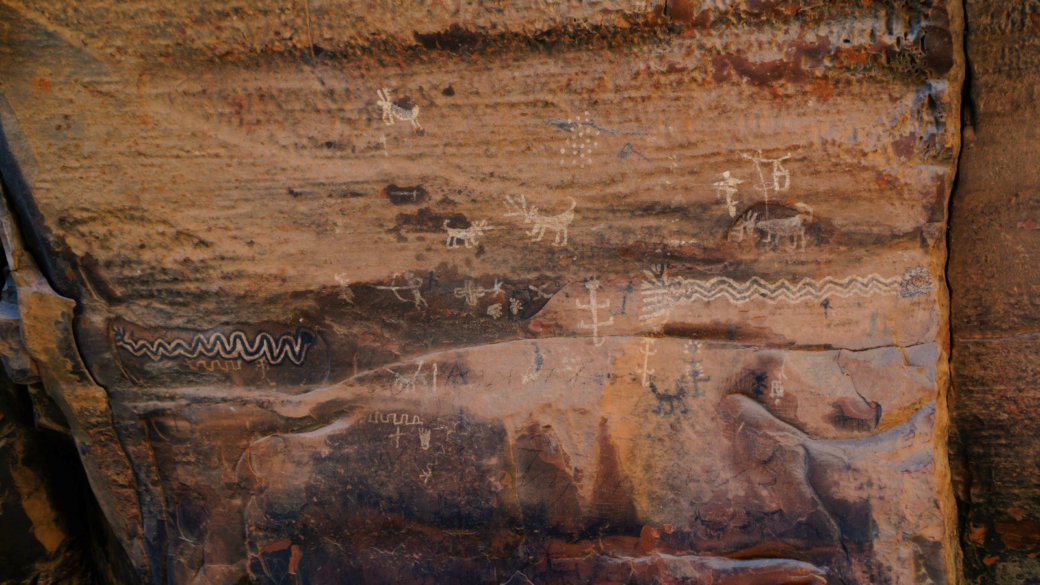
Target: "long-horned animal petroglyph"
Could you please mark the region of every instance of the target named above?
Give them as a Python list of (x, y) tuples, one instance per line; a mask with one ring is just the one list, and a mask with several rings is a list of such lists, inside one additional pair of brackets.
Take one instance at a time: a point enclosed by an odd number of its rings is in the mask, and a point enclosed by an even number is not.
[(753, 237), (758, 215), (757, 212), (749, 211), (737, 219), (730, 231), (728, 237), (737, 241), (742, 242)]
[(765, 234), (765, 242), (775, 248), (785, 238), (790, 238), (789, 249), (794, 250), (798, 248), (800, 241), (800, 246), (803, 251), (806, 245), (806, 231), (816, 220), (814, 209), (803, 203), (795, 203), (798, 213), (794, 216), (781, 219), (773, 219), (757, 221), (757, 214), (749, 213), (744, 223), (738, 228), (742, 233), (748, 226)]
[(771, 284), (756, 276), (746, 281), (737, 281), (727, 277), (717, 277), (703, 281), (646, 272), (648, 278), (641, 286), (642, 303), (641, 320), (654, 320), (666, 317), (669, 311), (678, 306), (700, 301), (705, 302), (720, 298), (735, 304), (742, 304), (755, 300), (760, 300), (774, 304), (781, 301), (795, 303), (809, 300), (818, 301), (828, 297), (846, 298), (856, 296), (868, 297), (877, 294), (892, 294), (907, 298), (923, 294), (932, 289), (926, 270), (922, 266), (908, 270), (904, 275), (887, 278), (874, 274), (865, 277), (854, 276), (838, 279), (829, 276), (817, 280), (806, 278), (794, 284), (785, 278)]
[(460, 241), (467, 248), (471, 248), (479, 244), (479, 240), (486, 232), (495, 228), (489, 225), (487, 220), (482, 220), (474, 222), (467, 228), (455, 228), (449, 227), (450, 220), (445, 220), (443, 226), (447, 231), (447, 240), (446, 245), (449, 249), (458, 247)]
[(384, 88), (376, 91), (379, 98), (377, 103), (382, 109), (382, 119), (386, 125), (395, 125), (395, 120), (408, 121), (416, 132), (422, 133), (423, 129), (418, 120), (420, 107), (416, 104), (410, 109), (403, 108), (395, 104), (391, 98), (390, 89)]
[(535, 206), (528, 208), (525, 196), (514, 197), (506, 196), (506, 203), (515, 210), (505, 214), (504, 217), (522, 217), (525, 224), (534, 224), (528, 235), (533, 237), (533, 241), (540, 241), (547, 230), (554, 230), (555, 234), (552, 246), (566, 246), (568, 239), (568, 228), (575, 218), (576, 201), (572, 198), (570, 208), (560, 214), (549, 216), (541, 214)]
[(296, 366), (302, 365), (309, 349), (316, 339), (315, 334), (305, 329), (300, 329), (296, 333), (280, 335), (277, 339), (267, 332), (262, 331), (249, 338), (245, 332), (236, 330), (228, 334), (217, 332), (206, 334), (194, 334), (188, 339), (177, 338), (170, 340), (158, 338), (150, 342), (134, 338), (133, 333), (117, 327), (114, 332), (116, 346), (136, 357), (146, 357), (153, 361), (168, 359), (209, 359), (238, 360), (249, 362), (261, 360), (272, 365), (278, 365), (287, 359)]

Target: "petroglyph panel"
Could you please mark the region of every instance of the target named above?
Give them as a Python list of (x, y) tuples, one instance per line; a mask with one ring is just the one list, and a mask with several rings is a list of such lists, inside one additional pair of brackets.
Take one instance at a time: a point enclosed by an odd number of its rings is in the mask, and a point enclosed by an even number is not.
[[(93, 414), (82, 444), (125, 456), (127, 474), (102, 465), (93, 485), (120, 495), (106, 510), (138, 510), (115, 531), (138, 583), (381, 583), (884, 583), (951, 582), (955, 558), (945, 451), (946, 405), (945, 216), (958, 150), (962, 67), (958, 2), (677, 1), (521, 2), (210, 2), (207, 6), (19, 1), (0, 3), (0, 50), (2, 166), (13, 226), (24, 226), (23, 253), (8, 260), (15, 276), (37, 261), (50, 291), (74, 302), (60, 363), (83, 364), (68, 376), (96, 390), (80, 411)], [(4, 336), (16, 362), (17, 338), (38, 355), (48, 328)], [(18, 286), (18, 310), (38, 312), (40, 283)]]

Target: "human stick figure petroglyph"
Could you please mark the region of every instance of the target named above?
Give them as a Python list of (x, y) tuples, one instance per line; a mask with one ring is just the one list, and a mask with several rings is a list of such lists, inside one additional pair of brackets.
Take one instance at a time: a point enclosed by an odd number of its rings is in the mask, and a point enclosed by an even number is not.
[(472, 280), (467, 280), (463, 287), (454, 289), (454, 297), (465, 299), (467, 304), (471, 306), (476, 306), (479, 299), (489, 294), (493, 294), (497, 295), (504, 294), (502, 287), (502, 283), (496, 279), (491, 289), (476, 286)]
[(391, 98), (390, 89), (384, 88), (376, 91), (379, 98), (377, 104), (382, 108), (382, 119), (386, 125), (394, 125), (396, 120), (405, 121), (409, 122), (414, 130), (418, 133), (423, 133), (424, 131), (418, 120), (419, 112), (419, 106), (416, 104), (410, 109), (403, 108), (395, 104)]
[[(765, 205), (765, 219), (769, 220), (769, 196), (771, 191), (774, 195), (790, 189), (790, 172), (781, 164), (790, 158), (790, 154), (777, 158), (764, 158), (760, 150), (754, 155), (743, 153), (742, 157), (753, 162), (759, 177), (759, 182), (754, 188), (763, 194)], [(771, 166), (770, 180), (767, 181), (763, 165)]]
[(739, 202), (734, 197), (738, 191), (737, 186), (745, 181), (732, 177), (728, 170), (723, 173), (723, 179), (713, 183), (718, 198), (725, 194), (727, 207), (730, 217), (735, 217), (737, 212), (737, 205)]
[[(397, 299), (403, 302), (413, 302), (416, 309), (420, 309), (421, 307), (428, 306), (426, 301), (422, 296), (421, 291), (423, 284), (423, 279), (410, 272), (405, 272), (404, 277), (405, 285), (396, 285), (396, 281), (398, 277), (396, 273), (393, 275), (391, 285), (387, 286), (375, 286), (374, 288), (381, 290), (388, 290), (392, 292)], [(410, 300), (403, 297), (398, 293), (401, 291), (411, 291), (414, 299)]]
[(459, 247), (459, 242), (462, 242), (465, 248), (471, 248), (479, 244), (479, 240), (486, 232), (495, 228), (489, 225), (487, 220), (482, 220), (474, 222), (467, 228), (453, 228), (449, 227), (450, 220), (445, 220), (443, 226), (447, 231), (447, 236), (446, 247), (450, 249)]
[(560, 214), (549, 216), (541, 214), (535, 206), (528, 208), (525, 196), (512, 197), (507, 195), (506, 203), (515, 210), (505, 214), (504, 217), (522, 217), (525, 224), (533, 224), (532, 228), (527, 235), (532, 236), (532, 241), (540, 241), (547, 230), (554, 230), (555, 234), (552, 246), (567, 246), (568, 236), (568, 228), (575, 218), (576, 201), (572, 198), (570, 208)]
[(601, 304), (597, 302), (597, 291), (601, 287), (601, 283), (596, 279), (592, 279), (585, 284), (585, 288), (589, 291), (589, 304), (583, 304), (578, 300), (574, 300), (578, 309), (590, 311), (591, 317), (591, 323), (587, 324), (583, 321), (579, 322), (578, 327), (591, 330), (594, 344), (596, 347), (604, 345), (605, 339), (599, 336), (599, 331), (601, 327), (613, 325), (613, 316), (606, 321), (599, 321), (599, 311), (610, 307), (609, 299)]

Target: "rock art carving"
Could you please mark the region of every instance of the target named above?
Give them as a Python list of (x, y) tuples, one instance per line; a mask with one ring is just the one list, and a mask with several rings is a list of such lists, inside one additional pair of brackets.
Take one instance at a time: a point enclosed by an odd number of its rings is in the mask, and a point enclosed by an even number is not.
[[(390, 290), (396, 298), (403, 302), (412, 302), (417, 310), (428, 305), (421, 292), (424, 282), (422, 278), (410, 272), (406, 272), (403, 277), (405, 285), (396, 285), (398, 275), (394, 273), (391, 284), (386, 286), (375, 286), (374, 288), (381, 290)], [(403, 291), (408, 291), (412, 293), (412, 300), (404, 298), (399, 294)]]
[(398, 105), (392, 100), (390, 89), (384, 88), (376, 91), (378, 98), (377, 103), (382, 110), (382, 118), (385, 125), (394, 125), (397, 120), (410, 123), (412, 127), (417, 133), (422, 134), (424, 131), (418, 120), (420, 108), (417, 104), (413, 105), (409, 110)]
[(926, 293), (931, 289), (926, 270), (920, 267), (908, 271), (902, 276), (884, 278), (874, 273), (865, 277), (851, 276), (842, 279), (827, 277), (817, 280), (806, 278), (794, 283), (784, 279), (771, 283), (757, 277), (742, 282), (726, 277), (717, 277), (704, 281), (655, 274), (649, 271), (640, 288), (643, 301), (641, 319), (650, 320), (663, 318), (671, 308), (684, 304), (709, 301), (721, 298), (737, 305), (757, 300), (775, 304), (781, 302), (796, 303), (806, 301), (819, 301), (828, 297), (871, 296), (877, 294), (890, 294), (906, 298)]
[(540, 213), (537, 208), (533, 206), (528, 209), (526, 197), (522, 196), (516, 197), (506, 196), (506, 203), (515, 210), (505, 214), (504, 217), (522, 217), (525, 224), (533, 224), (528, 235), (533, 237), (532, 241), (540, 241), (547, 230), (553, 230), (555, 235), (552, 246), (566, 246), (568, 238), (568, 228), (575, 218), (576, 201), (572, 198), (570, 208), (559, 214), (551, 216), (547, 216)]
[(487, 295), (503, 295), (502, 283), (496, 279), (491, 289), (482, 287), (478, 287), (473, 280), (466, 280), (463, 287), (454, 289), (454, 295), (456, 298), (465, 299), (466, 304), (470, 306), (476, 306), (479, 299)]
[(576, 308), (583, 310), (588, 310), (591, 317), (589, 324), (582, 320), (579, 324), (579, 328), (590, 330), (592, 334), (593, 341), (596, 346), (603, 346), (604, 340), (600, 335), (600, 328), (612, 325), (614, 321), (612, 317), (605, 321), (600, 320), (599, 311), (610, 307), (610, 301), (608, 300), (602, 303), (597, 303), (597, 292), (602, 284), (596, 279), (591, 279), (585, 284), (589, 297), (589, 302), (584, 304), (579, 300), (575, 300)]
[(458, 247), (460, 242), (467, 248), (471, 248), (479, 244), (479, 239), (488, 231), (495, 229), (487, 220), (481, 220), (473, 222), (468, 228), (455, 228), (449, 227), (451, 220), (444, 220), (443, 225), (447, 232), (447, 236), (446, 247), (450, 249)]
[(795, 207), (798, 211), (797, 215), (781, 219), (758, 220), (758, 212), (748, 212), (738, 221), (734, 231), (730, 234), (736, 233), (738, 241), (743, 241), (749, 232), (758, 231), (765, 235), (765, 243), (774, 249), (785, 239), (790, 238), (788, 249), (793, 250), (798, 249), (799, 243), (802, 251), (806, 248), (806, 230), (816, 221), (815, 212), (813, 208), (803, 203), (796, 203)]
[[(765, 219), (769, 220), (768, 211), (770, 192), (776, 195), (781, 192), (789, 190), (791, 177), (790, 171), (783, 166), (783, 162), (790, 158), (790, 154), (776, 158), (766, 158), (762, 156), (762, 152), (758, 151), (755, 155), (744, 153), (742, 157), (753, 162), (760, 181), (753, 187), (762, 194), (765, 205)], [(766, 177), (766, 172), (762, 167), (770, 167), (769, 178)]]
[(718, 199), (725, 195), (727, 209), (730, 217), (735, 217), (737, 212), (737, 206), (740, 202), (734, 198), (738, 191), (737, 186), (745, 182), (732, 176), (728, 170), (723, 173), (723, 177), (720, 181), (713, 183)]
[(314, 333), (302, 328), (295, 333), (281, 335), (276, 338), (263, 330), (251, 337), (242, 331), (232, 331), (229, 335), (221, 332), (195, 334), (188, 339), (177, 338), (167, 339), (160, 337), (150, 341), (135, 338), (133, 333), (122, 328), (116, 328), (114, 332), (116, 347), (136, 357), (146, 357), (153, 361), (172, 359), (182, 359), (191, 360), (200, 358), (230, 360), (241, 360), (247, 362), (262, 360), (275, 366), (286, 360), (299, 367), (305, 361), (308, 350), (314, 341)]

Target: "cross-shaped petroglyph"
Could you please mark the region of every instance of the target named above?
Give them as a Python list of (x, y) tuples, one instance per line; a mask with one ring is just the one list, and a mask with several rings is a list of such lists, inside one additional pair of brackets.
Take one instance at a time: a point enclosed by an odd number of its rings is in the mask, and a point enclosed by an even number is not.
[(579, 300), (575, 300), (577, 308), (590, 311), (591, 317), (591, 324), (586, 324), (583, 320), (579, 324), (580, 328), (591, 330), (594, 343), (595, 346), (602, 346), (606, 339), (599, 336), (599, 331), (601, 327), (613, 325), (613, 319), (612, 317), (605, 321), (600, 321), (599, 310), (608, 309), (610, 305), (609, 299), (601, 304), (597, 302), (597, 292), (601, 285), (598, 279), (591, 279), (585, 284), (585, 288), (589, 291), (589, 304), (582, 304)]
[(395, 448), (400, 448), (400, 437), (403, 436), (400, 426), (395, 427), (396, 432), (387, 436), (394, 444)]
[(466, 303), (471, 306), (476, 306), (479, 299), (488, 294), (504, 294), (501, 283), (496, 279), (491, 289), (476, 286), (472, 280), (467, 280), (463, 287), (454, 289), (454, 297), (465, 299)]

